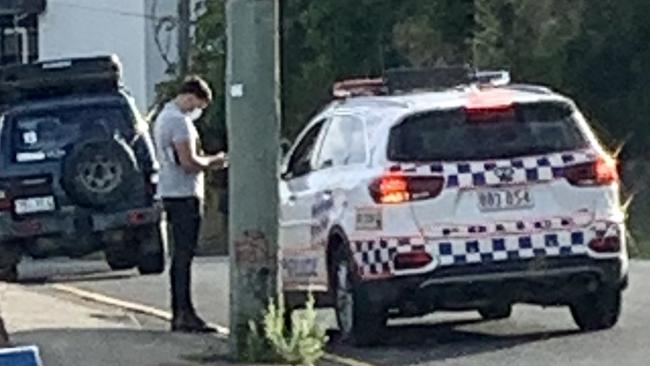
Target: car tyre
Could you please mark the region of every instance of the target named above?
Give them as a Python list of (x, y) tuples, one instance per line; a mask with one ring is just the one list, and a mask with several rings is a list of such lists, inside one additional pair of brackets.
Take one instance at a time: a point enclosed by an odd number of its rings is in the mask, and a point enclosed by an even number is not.
[(137, 264), (137, 248), (131, 245), (127, 242), (126, 244), (121, 244), (113, 243), (109, 244), (105, 250), (105, 255), (106, 261), (111, 269), (116, 271), (123, 270), (127, 270), (135, 268)]
[(487, 306), (478, 310), (479, 313), (484, 320), (497, 320), (506, 319), (510, 317), (512, 312), (512, 304), (493, 304), (488, 306)]
[(140, 229), (136, 234), (137, 246), (139, 249), (137, 267), (140, 274), (145, 275), (162, 274), (165, 269), (165, 248), (160, 225), (152, 225)]
[(607, 329), (614, 327), (619, 319), (622, 307), (622, 290), (618, 288), (606, 287), (602, 287), (595, 292), (588, 294), (578, 299), (570, 305), (571, 313), (576, 323), (582, 331), (595, 331)]
[(18, 282), (18, 265), (21, 259), (21, 253), (19, 244), (12, 242), (0, 243), (0, 281), (5, 282)]
[(386, 326), (387, 318), (387, 313), (383, 305), (372, 301), (369, 296), (369, 287), (360, 281), (348, 256), (344, 253), (338, 253), (332, 269), (334, 274), (334, 288), (336, 316), (343, 341), (359, 347), (365, 347), (377, 344), (381, 338)]
[(7, 266), (0, 268), (0, 282), (3, 282), (14, 283), (18, 281), (18, 275), (17, 264)]

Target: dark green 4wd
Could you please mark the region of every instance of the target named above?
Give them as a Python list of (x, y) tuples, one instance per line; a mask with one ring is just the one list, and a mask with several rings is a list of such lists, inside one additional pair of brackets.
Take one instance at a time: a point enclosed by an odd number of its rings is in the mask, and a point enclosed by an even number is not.
[(113, 56), (39, 62), (35, 64), (11, 66), (0, 69), (0, 280), (11, 281), (17, 278), (17, 265), (25, 254), (37, 259), (55, 256), (82, 257), (97, 251), (104, 251), (109, 265), (116, 270), (136, 268), (143, 274), (161, 273), (165, 266), (164, 244), (161, 233), (161, 207), (154, 197), (157, 178), (157, 168), (152, 141), (147, 126), (138, 113), (133, 100), (121, 85), (119, 60)]

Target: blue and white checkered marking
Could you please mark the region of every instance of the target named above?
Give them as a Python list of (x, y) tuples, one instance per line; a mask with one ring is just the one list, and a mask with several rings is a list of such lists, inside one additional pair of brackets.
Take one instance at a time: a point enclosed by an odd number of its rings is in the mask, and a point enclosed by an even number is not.
[(588, 254), (588, 242), (594, 238), (603, 236), (607, 230), (609, 224), (603, 223), (598, 223), (587, 228), (582, 228), (553, 232), (541, 232), (523, 235), (512, 235), (466, 239), (438, 239), (426, 242), (419, 238), (411, 238), (359, 241), (353, 242), (352, 248), (355, 261), (360, 269), (361, 275), (365, 277), (380, 276), (387, 276), (393, 274), (393, 261), (395, 254), (417, 251), (425, 251), (433, 256), (438, 262), (439, 267), (459, 266), (463, 265), (523, 260), (541, 257), (559, 257), (582, 256)]
[(458, 225), (442, 224), (432, 225), (426, 228), (427, 235), (432, 238), (474, 237), (478, 235), (498, 235), (530, 233), (537, 231), (549, 231), (564, 230), (575, 225), (576, 219), (569, 217), (552, 217), (538, 220), (522, 220), (512, 221), (494, 222), (472, 225)]
[(578, 151), (566, 153), (557, 153), (548, 155), (474, 162), (435, 163), (429, 164), (402, 164), (398, 166), (402, 173), (426, 176), (430, 175), (445, 176), (447, 188), (468, 188), (504, 184), (495, 172), (499, 168), (511, 168), (513, 172), (512, 180), (506, 184), (518, 184), (540, 182), (562, 178), (564, 174), (563, 168), (573, 165), (596, 160), (596, 154), (590, 151)]
[(441, 266), (459, 265), (463, 264), (484, 263), (512, 260), (527, 259), (538, 257), (549, 257), (583, 255), (587, 253), (587, 247), (584, 232), (562, 232), (551, 234), (536, 234), (525, 236), (512, 236), (501, 238), (492, 238), (473, 240), (440, 242), (428, 247), (439, 260)]

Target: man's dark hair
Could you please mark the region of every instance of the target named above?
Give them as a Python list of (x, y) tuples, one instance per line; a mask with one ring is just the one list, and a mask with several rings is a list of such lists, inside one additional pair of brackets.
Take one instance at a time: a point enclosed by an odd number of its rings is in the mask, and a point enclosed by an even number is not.
[(202, 100), (203, 100), (209, 103), (213, 101), (213, 94), (207, 82), (203, 79), (198, 76), (188, 76), (184, 81), (179, 91), (180, 94), (191, 94)]

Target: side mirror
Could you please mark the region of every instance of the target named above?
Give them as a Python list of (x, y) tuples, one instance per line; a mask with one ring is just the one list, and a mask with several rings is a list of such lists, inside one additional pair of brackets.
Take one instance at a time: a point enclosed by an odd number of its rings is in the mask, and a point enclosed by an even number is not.
[(332, 159), (327, 159), (329, 160), (324, 161), (319, 168), (322, 169), (326, 169), (330, 168), (334, 166), (334, 163)]
[(284, 139), (284, 137), (280, 142), (280, 146), (281, 156), (284, 158), (289, 152), (291, 148), (291, 144), (288, 139)]

